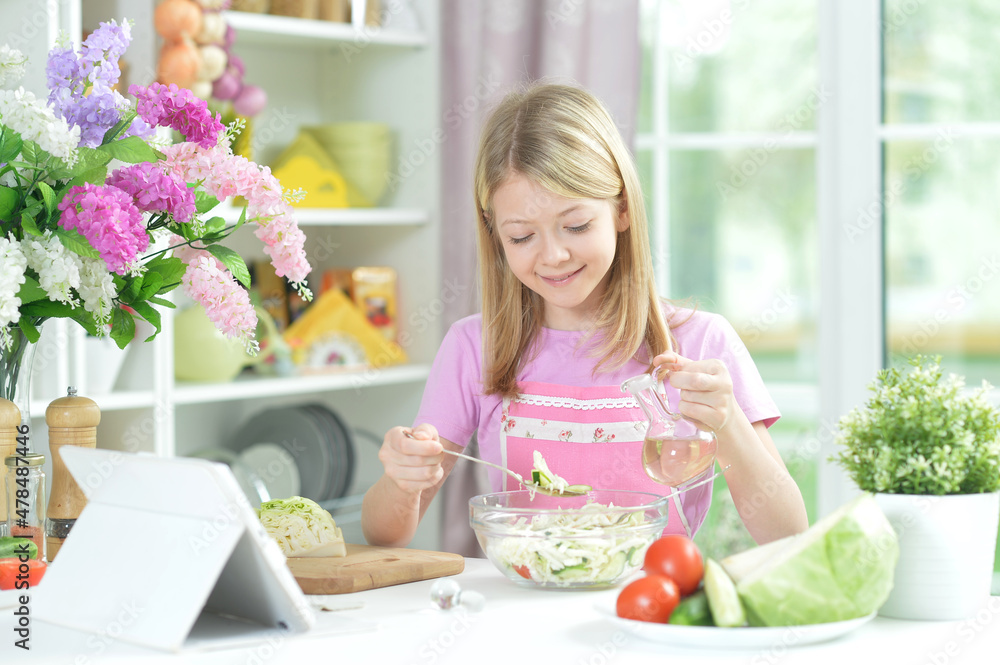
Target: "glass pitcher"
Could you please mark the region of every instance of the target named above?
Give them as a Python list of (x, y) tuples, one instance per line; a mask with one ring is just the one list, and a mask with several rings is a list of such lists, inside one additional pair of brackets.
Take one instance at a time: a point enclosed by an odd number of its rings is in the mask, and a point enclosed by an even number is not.
[(632, 394), (649, 420), (642, 451), (642, 461), (646, 474), (656, 482), (673, 487), (678, 487), (711, 469), (715, 459), (717, 442), (714, 434), (699, 429), (691, 422), (678, 413), (671, 411), (657, 390), (658, 381), (652, 372), (627, 379), (621, 385), (621, 390)]

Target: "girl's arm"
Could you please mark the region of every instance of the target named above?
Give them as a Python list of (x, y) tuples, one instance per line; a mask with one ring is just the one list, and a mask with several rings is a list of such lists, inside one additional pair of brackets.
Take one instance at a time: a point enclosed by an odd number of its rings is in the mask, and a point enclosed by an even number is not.
[(461, 446), (439, 437), (434, 426), (424, 424), (414, 429), (412, 438), (406, 436), (402, 427), (393, 428), (386, 434), (378, 456), (386, 471), (365, 494), (362, 505), (362, 528), (366, 541), (372, 545), (403, 547), (410, 543), (427, 508), (454, 466), (457, 458), (442, 454), (442, 447), (461, 452)]
[(757, 543), (761, 544), (804, 531), (808, 528), (808, 520), (801, 492), (785, 466), (763, 422), (751, 423), (735, 401), (731, 377), (724, 363), (719, 360), (690, 361), (671, 352), (655, 357), (653, 364), (669, 370), (669, 383), (680, 391), (680, 413), (696, 423), (701, 429), (714, 431), (718, 441), (717, 459), (721, 467), (731, 465), (725, 476), (736, 507), (747, 529)]

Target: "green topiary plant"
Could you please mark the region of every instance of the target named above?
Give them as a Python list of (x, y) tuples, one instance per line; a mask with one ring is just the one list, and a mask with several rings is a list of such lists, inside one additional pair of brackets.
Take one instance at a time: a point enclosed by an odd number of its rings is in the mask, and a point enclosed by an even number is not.
[(874, 393), (864, 406), (856, 408), (840, 419), (836, 443), (844, 448), (830, 459), (841, 465), (861, 490), (897, 494), (973, 494), (1000, 490), (1000, 414), (989, 402), (986, 395), (991, 386), (984, 381), (981, 389), (963, 394), (964, 379), (953, 374), (943, 379), (939, 356), (933, 359), (917, 356), (909, 360), (912, 370), (905, 374), (897, 368), (881, 370), (869, 389)]

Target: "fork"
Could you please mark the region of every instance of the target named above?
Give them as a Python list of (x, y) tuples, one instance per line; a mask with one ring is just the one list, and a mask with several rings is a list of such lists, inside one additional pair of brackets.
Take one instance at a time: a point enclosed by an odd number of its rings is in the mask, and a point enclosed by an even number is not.
[[(550, 490), (535, 483), (528, 482), (519, 474), (510, 469), (481, 459), (443, 448), (444, 453), (497, 469), (511, 476), (522, 486), (527, 489), (535, 491), (539, 493), (551, 496), (583, 496), (587, 493), (568, 489), (563, 491)], [(404, 435), (411, 439), (415, 438), (410, 430), (404, 430)]]

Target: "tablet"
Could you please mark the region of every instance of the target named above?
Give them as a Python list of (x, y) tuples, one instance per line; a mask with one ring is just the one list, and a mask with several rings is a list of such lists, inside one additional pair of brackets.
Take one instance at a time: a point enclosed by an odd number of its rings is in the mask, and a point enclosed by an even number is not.
[(284, 555), (263, 528), (228, 466), (207, 460), (191, 458), (165, 458), (146, 453), (135, 453), (65, 446), (61, 451), (63, 460), (89, 501), (32, 598), (37, 619), (66, 627), (109, 636), (132, 643), (173, 651), (216, 640), (260, 639), (268, 630), (287, 634), (309, 630), (316, 616), (287, 566)]

